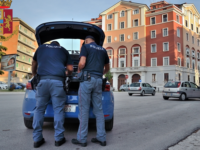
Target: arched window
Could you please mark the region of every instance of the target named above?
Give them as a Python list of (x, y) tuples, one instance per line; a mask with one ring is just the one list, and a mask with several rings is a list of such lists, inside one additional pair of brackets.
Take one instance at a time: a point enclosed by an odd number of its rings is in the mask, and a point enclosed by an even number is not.
[(107, 53), (109, 57), (110, 63), (110, 68), (114, 67), (113, 66), (113, 62), (112, 64), (113, 60), (113, 49), (107, 49)]
[(118, 55), (119, 53), (118, 57), (119, 57), (118, 67), (122, 67), (120, 68), (126, 67), (126, 52), (127, 48), (125, 46), (121, 46), (119, 49)]
[(195, 60), (193, 60), (192, 63), (192, 69), (195, 70)]
[(124, 17), (125, 16), (125, 12), (126, 11), (122, 10), (120, 16), (120, 17)]
[(186, 55), (189, 56), (190, 54), (190, 50), (187, 46), (186, 48)]
[(132, 66), (135, 67), (139, 67), (140, 65), (140, 47), (139, 46), (136, 46), (132, 47)]

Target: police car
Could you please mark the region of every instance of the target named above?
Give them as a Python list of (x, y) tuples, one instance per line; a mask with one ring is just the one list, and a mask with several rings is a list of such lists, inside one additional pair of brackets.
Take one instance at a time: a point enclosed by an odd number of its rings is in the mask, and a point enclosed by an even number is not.
[[(49, 22), (51, 23), (46, 23), (39, 25), (36, 29), (36, 37), (38, 45), (40, 45), (46, 42), (51, 41), (57, 39), (84, 39), (87, 35), (91, 35), (95, 38), (98, 45), (102, 46), (105, 38), (104, 32), (97, 26), (85, 23), (77, 22)], [(79, 60), (79, 54), (72, 52), (71, 56), (74, 66), (74, 71), (72, 75), (67, 78), (66, 83), (66, 94), (65, 113), (65, 117), (67, 121), (74, 120), (78, 121), (78, 116), (79, 112), (78, 105), (78, 90), (80, 81), (77, 78), (77, 73), (76, 73)], [(103, 80), (102, 93), (102, 99), (103, 109), (105, 120), (105, 127), (107, 131), (111, 131), (113, 127), (114, 115), (114, 98), (113, 93), (110, 89), (110, 84)], [(34, 111), (36, 107), (35, 91), (32, 89), (30, 81), (26, 84), (26, 91), (23, 103), (22, 111), (24, 119), (24, 123), (27, 128), (32, 129), (32, 124), (34, 115)], [(44, 117), (45, 117), (44, 121), (49, 122), (53, 122), (54, 114), (52, 103), (50, 100), (46, 109)], [(95, 120), (95, 117), (92, 111), (92, 103), (91, 108), (89, 113), (89, 117), (91, 121)]]

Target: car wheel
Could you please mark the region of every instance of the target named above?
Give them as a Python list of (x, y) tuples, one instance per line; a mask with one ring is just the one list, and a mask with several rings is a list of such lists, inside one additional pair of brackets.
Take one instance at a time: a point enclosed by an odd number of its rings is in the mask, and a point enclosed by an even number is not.
[(126, 90), (123, 89), (120, 91), (124, 92)]
[(155, 91), (153, 91), (152, 96), (155, 96)]
[(33, 121), (31, 120), (26, 120), (24, 117), (24, 125), (29, 129), (33, 129), (32, 125), (33, 123)]
[(168, 97), (163, 96), (164, 101), (165, 100), (168, 100), (170, 98)]
[(144, 96), (145, 92), (143, 91), (142, 90), (141, 96)]
[(185, 101), (186, 99), (186, 95), (185, 94), (181, 94), (180, 98), (178, 98), (182, 101)]
[(129, 92), (129, 96), (132, 96), (131, 92), (130, 94)]
[(113, 129), (114, 119), (114, 115), (113, 117), (110, 121), (106, 122), (105, 123), (105, 127), (106, 131), (111, 131)]

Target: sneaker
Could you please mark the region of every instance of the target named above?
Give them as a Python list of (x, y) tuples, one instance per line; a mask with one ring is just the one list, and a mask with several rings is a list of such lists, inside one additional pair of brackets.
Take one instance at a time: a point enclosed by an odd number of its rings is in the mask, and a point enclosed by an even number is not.
[(55, 141), (55, 146), (58, 146), (56, 147), (60, 146), (66, 142), (65, 136), (63, 139), (59, 141)]
[(34, 142), (34, 148), (38, 148), (45, 143), (45, 139), (44, 138), (40, 141), (36, 142)]
[(98, 143), (102, 146), (106, 146), (106, 141), (102, 141), (104, 142), (98, 140), (97, 138), (93, 138), (92, 137), (91, 142), (96, 143)]
[(81, 143), (76, 139), (72, 139), (71, 143), (72, 142), (74, 144), (79, 144), (83, 147), (86, 147), (87, 145), (87, 143)]

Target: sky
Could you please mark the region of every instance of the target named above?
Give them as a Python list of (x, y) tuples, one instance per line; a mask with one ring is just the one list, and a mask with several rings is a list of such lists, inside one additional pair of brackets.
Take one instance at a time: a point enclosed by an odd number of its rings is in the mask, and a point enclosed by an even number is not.
[[(12, 10), (13, 8), (13, 16), (21, 19), (31, 26), (31, 27), (35, 29), (39, 24), (52, 21), (87, 21), (91, 19), (92, 18), (97, 18), (101, 12), (102, 12), (118, 2), (120, 1), (118, 0), (11, 0), (13, 1), (11, 7)], [(199, 12), (200, 12), (200, 0), (166, 0), (167, 2), (176, 4), (187, 3), (191, 3), (195, 4), (195, 5)], [(69, 41), (65, 42), (65, 48), (72, 50), (72, 46), (74, 51), (75, 50), (79, 50), (80, 49), (80, 45), (79, 40), (72, 40), (74, 41), (68, 40)], [(150, 3), (159, 1), (161, 0), (143, 0), (142, 3), (147, 4), (149, 7)], [(141, 3), (141, 1), (135, 0), (131, 2)]]

